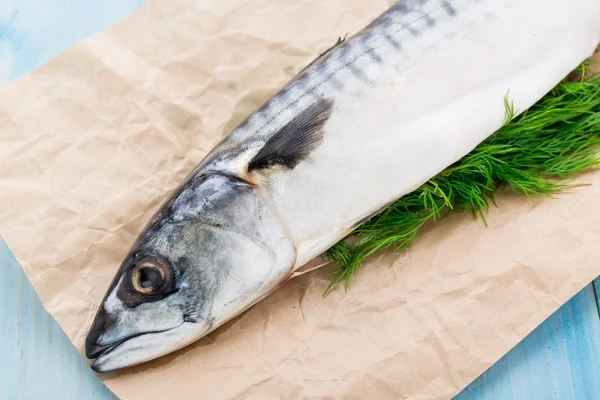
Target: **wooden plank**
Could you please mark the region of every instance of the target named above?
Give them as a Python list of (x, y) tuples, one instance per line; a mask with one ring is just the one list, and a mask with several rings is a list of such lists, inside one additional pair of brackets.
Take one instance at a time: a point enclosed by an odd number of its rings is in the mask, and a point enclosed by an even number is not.
[(47, 313), (25, 274), (3, 240), (0, 238), (0, 351), (2, 358), (0, 365), (0, 399), (14, 399), (109, 400), (118, 399), (98, 379), (54, 319)]
[[(93, 375), (54, 320), (46, 313), (14, 258), (0, 239), (0, 350), (4, 360), (0, 365), (0, 399), (111, 399), (115, 398)], [(463, 392), (455, 399), (587, 399), (600, 398), (600, 388), (593, 377), (598, 376), (598, 355), (599, 321), (594, 303), (594, 294), (591, 285), (560, 310)], [(73, 0), (33, 0), (25, 3), (21, 0), (5, 0), (0, 8), (0, 34), (3, 29), (20, 42), (11, 48), (15, 68), (4, 75), (0, 72), (0, 82), (7, 81), (29, 71), (83, 37), (104, 29), (139, 6), (147, 0), (119, 0), (84, 2)], [(594, 284), (600, 289), (600, 279)], [(600, 295), (597, 299), (600, 309)]]
[(562, 400), (600, 399), (600, 320), (593, 286), (590, 284), (529, 335), (524, 340), (457, 396), (454, 400), (493, 400), (558, 399)]
[[(0, 356), (0, 399), (65, 399), (117, 399), (96, 377), (52, 317), (46, 312), (18, 263), (0, 237)], [(84, 2), (77, 0), (3, 0), (0, 7), (0, 40), (5, 45), (0, 62), (0, 83), (6, 82), (30, 71), (81, 39), (103, 30), (144, 4), (148, 0), (111, 0)]]

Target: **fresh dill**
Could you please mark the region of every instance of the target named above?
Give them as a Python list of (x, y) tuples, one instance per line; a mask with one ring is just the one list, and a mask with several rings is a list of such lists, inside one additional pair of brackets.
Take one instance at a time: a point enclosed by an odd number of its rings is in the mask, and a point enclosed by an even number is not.
[(589, 62), (585, 62), (536, 104), (518, 116), (508, 92), (505, 98), (505, 125), (479, 145), (473, 151), (414, 191), (404, 196), (353, 231), (349, 238), (341, 241), (328, 250), (328, 259), (340, 265), (325, 294), (343, 280), (347, 289), (357, 271), (368, 257), (382, 249), (402, 250), (412, 243), (423, 226), (430, 221), (434, 222), (454, 211), (470, 212), (475, 218), (480, 217), (487, 226), (485, 216), (494, 202), (494, 194), (500, 187), (509, 187), (515, 192), (531, 198), (538, 196), (550, 197), (574, 186), (571, 180), (575, 175), (600, 164), (598, 149), (600, 145), (600, 77), (588, 71)]

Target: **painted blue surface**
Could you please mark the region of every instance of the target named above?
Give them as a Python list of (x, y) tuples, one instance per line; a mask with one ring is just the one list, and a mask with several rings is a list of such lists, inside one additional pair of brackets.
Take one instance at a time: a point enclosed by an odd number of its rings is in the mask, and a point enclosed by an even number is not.
[[(563, 307), (458, 396), (455, 400), (520, 399), (600, 399), (600, 319), (595, 297), (591, 284)], [(0, 241), (0, 350), (3, 359), (0, 363), (0, 399), (114, 399), (113, 395), (99, 382), (53, 319), (44, 310), (24, 274), (2, 241)], [(105, 29), (143, 4), (148, 0), (1, 0), (0, 5), (0, 85), (32, 70), (83, 38)], [(596, 284), (600, 288), (600, 279)]]
[(0, 325), (0, 354), (2, 355), (0, 365), (0, 399), (47, 400), (112, 400), (117, 398), (96, 377), (69, 339), (54, 320), (46, 311), (22, 269), (2, 239), (0, 238)]
[(529, 335), (519, 344), (455, 398), (455, 400), (494, 400), (498, 399), (515, 400), (595, 400), (600, 399), (600, 319), (593, 286), (589, 285)]
[(0, 85), (28, 72), (50, 59), (73, 44), (82, 39), (107, 28), (147, 2), (147, 0), (0, 0)]

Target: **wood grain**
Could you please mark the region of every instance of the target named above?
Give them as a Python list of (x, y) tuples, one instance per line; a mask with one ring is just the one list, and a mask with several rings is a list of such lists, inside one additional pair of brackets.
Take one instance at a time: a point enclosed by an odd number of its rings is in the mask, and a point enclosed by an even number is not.
[[(521, 399), (600, 399), (600, 316), (600, 279), (596, 279), (595, 286), (590, 285), (565, 305), (459, 395), (455, 400)], [(43, 308), (35, 292), (11, 253), (0, 237), (0, 356), (0, 399), (84, 399), (112, 399), (116, 398), (94, 375), (53, 319)], [(79, 2), (72, 0), (31, 1), (7, 0), (0, 9), (0, 22), (9, 22), (15, 10), (21, 13), (13, 26), (0, 24), (0, 28), (9, 29), (19, 34), (11, 36), (25, 41), (9, 55), (14, 66), (13, 70), (0, 70), (0, 83), (29, 71), (81, 38), (101, 30), (145, 2), (145, 0), (111, 1), (109, 8), (106, 1)], [(33, 29), (37, 25), (45, 27), (42, 31)]]
[(474, 382), (458, 395), (454, 400), (491, 400), (501, 399), (506, 400), (555, 399), (559, 400), (600, 399), (600, 322), (593, 285), (590, 284), (561, 308)]
[(0, 353), (2, 357), (0, 364), (0, 400), (54, 400), (112, 400), (117, 398), (97, 378), (53, 318), (47, 313), (25, 274), (3, 240), (0, 237)]

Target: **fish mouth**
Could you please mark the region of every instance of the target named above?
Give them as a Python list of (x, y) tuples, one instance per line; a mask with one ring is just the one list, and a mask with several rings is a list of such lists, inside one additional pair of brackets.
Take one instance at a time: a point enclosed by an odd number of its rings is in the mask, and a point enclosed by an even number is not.
[(109, 353), (117, 347), (123, 343), (131, 339), (148, 334), (165, 332), (167, 330), (161, 330), (159, 331), (145, 332), (134, 334), (114, 342), (104, 345), (99, 344), (88, 341), (87, 340), (85, 346), (86, 356), (89, 359), (96, 359)]
[(107, 357), (121, 346), (133, 339), (150, 335), (163, 333), (178, 328), (177, 327), (161, 330), (159, 330), (134, 334), (114, 342), (104, 345), (99, 344), (88, 341), (87, 340), (85, 346), (86, 358), (95, 360), (91, 366), (92, 370), (99, 373), (103, 372), (107, 372), (101, 365), (101, 361)]
[(89, 359), (97, 359), (99, 356), (104, 355), (109, 353), (120, 344), (123, 342), (121, 341), (115, 343), (106, 345), (98, 345), (86, 343), (86, 357)]

